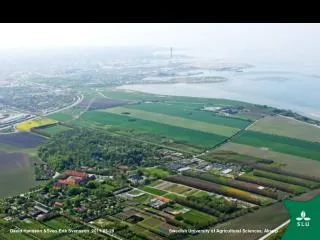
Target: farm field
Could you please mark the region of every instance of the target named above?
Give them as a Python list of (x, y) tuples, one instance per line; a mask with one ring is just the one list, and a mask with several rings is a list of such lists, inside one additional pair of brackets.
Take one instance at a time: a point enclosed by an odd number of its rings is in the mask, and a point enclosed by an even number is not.
[(12, 147), (23, 148), (34, 148), (46, 141), (46, 138), (27, 132), (19, 132), (21, 133), (5, 134), (1, 134), (0, 137), (0, 144), (11, 145)]
[[(225, 140), (226, 137), (210, 133), (201, 132), (196, 130), (173, 126), (161, 123), (139, 119), (134, 118), (127, 116), (120, 115), (99, 111), (92, 111), (84, 113), (79, 120), (83, 120), (82, 125), (86, 124), (88, 125), (96, 123), (102, 125), (112, 125), (113, 127), (130, 129), (134, 129), (141, 133), (142, 132), (150, 133), (166, 137), (173, 140), (197, 146), (204, 148), (208, 147), (212, 147), (221, 142)], [(74, 124), (78, 124), (78, 119)]]
[(103, 111), (110, 113), (123, 115), (124, 113), (132, 117), (149, 121), (158, 122), (169, 125), (173, 126), (186, 128), (190, 129), (204, 132), (211, 133), (227, 137), (231, 136), (236, 133), (239, 129), (226, 126), (194, 120), (189, 119), (180, 117), (172, 116), (164, 114), (145, 111), (141, 110), (125, 108), (126, 107), (117, 107), (115, 108), (111, 108)]
[(258, 170), (254, 170), (253, 173), (254, 176), (258, 176), (270, 179), (276, 180), (287, 183), (301, 186), (309, 188), (313, 188), (311, 189), (318, 187), (320, 184), (320, 183), (315, 182), (299, 178), (290, 176), (286, 176), (281, 174), (278, 174), (270, 172)]
[(198, 106), (193, 106), (189, 104), (178, 104), (174, 102), (153, 102), (151, 103), (144, 103), (126, 106), (126, 108), (135, 109), (162, 114), (166, 114), (172, 116), (180, 117), (193, 120), (209, 123), (215, 123), (213, 124), (223, 125), (235, 128), (244, 128), (251, 123), (248, 121), (232, 118), (220, 116), (212, 112), (200, 110), (202, 108)]
[(78, 229), (84, 226), (77, 223), (73, 222), (66, 218), (62, 216), (60, 216), (46, 221), (43, 224), (53, 229), (66, 229), (70, 228), (74, 229)]
[[(161, 183), (153, 187), (156, 188), (166, 191), (178, 194), (179, 195), (183, 195), (188, 196), (186, 195), (191, 195), (194, 193), (199, 191), (200, 190), (196, 189), (180, 184), (164, 181), (161, 182)], [(188, 194), (189, 193), (191, 194)]]
[(44, 126), (58, 123), (58, 121), (53, 119), (45, 118), (39, 118), (41, 119), (29, 120), (25, 121), (16, 125), (16, 129), (20, 131), (30, 131), (32, 128)]
[(264, 133), (251, 131), (246, 131), (240, 135), (233, 141), (236, 143), (254, 146), (254, 147), (267, 148), (273, 151), (304, 157), (320, 161), (320, 156), (319, 151), (320, 147), (320, 143), (312, 142), (291, 138)]
[(206, 213), (191, 209), (191, 210), (181, 215), (184, 222), (193, 225), (204, 225), (216, 222), (217, 220), (217, 218), (211, 215), (206, 214)]
[(38, 130), (39, 133), (44, 133), (46, 135), (52, 136), (56, 134), (70, 130), (71, 130), (71, 128), (61, 125), (56, 125), (52, 126), (46, 127), (39, 129)]
[[(228, 234), (214, 233), (211, 237), (218, 240), (255, 240), (266, 234), (263, 233), (264, 229), (273, 229), (289, 219), (289, 214), (287, 210), (284, 206), (282, 202), (279, 202), (268, 206), (261, 208), (256, 211), (226, 222), (219, 224), (214, 227), (216, 229), (237, 229), (241, 228), (250, 229), (261, 229), (262, 233), (243, 234), (233, 233)], [(304, 201), (309, 200), (316, 196), (320, 193), (319, 189), (294, 197), (293, 200), (300, 201)], [(208, 234), (201, 234), (196, 236), (188, 238), (191, 240), (208, 240)]]
[(32, 164), (36, 162), (36, 158), (32, 158), (28, 155), (24, 153), (9, 153), (1, 151), (0, 152), (0, 198), (8, 196), (11, 196), (16, 194), (25, 192), (29, 190), (29, 188), (35, 187), (37, 184), (34, 177), (34, 169)]
[(65, 121), (72, 120), (72, 116), (69, 114), (61, 112), (57, 112), (59, 113), (55, 113), (48, 116), (52, 119), (54, 119), (58, 121)]
[[(251, 156), (257, 158), (267, 159), (272, 160), (283, 169), (293, 172), (298, 172), (305, 175), (315, 176), (319, 176), (320, 168), (320, 161), (315, 161), (309, 158), (297, 156), (292, 155), (273, 151), (269, 149), (260, 148), (247, 145), (229, 142), (223, 145), (216, 150), (219, 151), (232, 151), (241, 154)], [(247, 161), (250, 158), (246, 158)], [(255, 161), (250, 161), (253, 162)]]
[[(24, 221), (19, 221), (18, 226), (24, 229), (39, 229), (37, 230), (46, 229), (52, 229), (47, 226), (46, 226), (39, 222), (34, 220), (28, 219), (28, 222)], [(38, 238), (43, 239), (52, 239), (57, 237), (60, 235), (57, 233), (52, 233), (46, 232), (48, 233), (43, 232), (40, 232), (36, 233), (31, 233)]]
[(217, 193), (222, 195), (239, 199), (247, 202), (250, 203), (263, 206), (271, 203), (275, 201), (274, 200), (254, 194), (241, 190), (231, 187), (229, 187), (202, 180), (185, 176), (170, 176), (166, 178), (166, 180), (172, 182), (186, 185), (192, 187), (211, 192)]
[(209, 173), (205, 173), (194, 171), (184, 171), (182, 175), (192, 177), (199, 179), (200, 179), (222, 185), (231, 187), (245, 191), (263, 196), (274, 199), (279, 199), (279, 195), (276, 193), (262, 189), (259, 189), (259, 185), (254, 184), (240, 181), (230, 178), (216, 175)]
[(282, 116), (268, 116), (263, 118), (249, 128), (251, 131), (255, 131), (272, 134), (289, 137), (314, 142), (320, 142), (320, 128), (318, 127), (286, 117)]
[(140, 188), (140, 189), (144, 191), (154, 195), (158, 195), (161, 196), (166, 194), (168, 192), (152, 187), (145, 186)]
[(250, 182), (258, 184), (264, 186), (269, 187), (273, 187), (283, 191), (296, 194), (305, 192), (309, 190), (308, 188), (297, 185), (292, 184), (279, 181), (272, 179), (256, 176), (251, 172), (252, 173), (247, 173), (236, 178), (242, 181)]
[(138, 225), (140, 225), (142, 227), (152, 231), (160, 232), (163, 234), (168, 235), (169, 233), (169, 229), (177, 229), (177, 228), (159, 219), (154, 217), (150, 217), (138, 223)]

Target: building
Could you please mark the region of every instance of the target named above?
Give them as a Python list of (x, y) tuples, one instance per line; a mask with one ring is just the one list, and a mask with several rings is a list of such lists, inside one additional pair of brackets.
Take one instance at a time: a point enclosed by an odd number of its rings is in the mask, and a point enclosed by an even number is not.
[(56, 201), (54, 204), (54, 207), (57, 208), (62, 208), (63, 207), (63, 203), (61, 202)]
[(55, 187), (59, 187), (63, 185), (71, 185), (71, 186), (80, 184), (89, 180), (90, 178), (88, 174), (83, 172), (73, 171), (67, 171), (63, 174), (66, 178), (58, 180), (56, 184), (55, 183)]
[(165, 207), (170, 200), (166, 198), (158, 196), (157, 197), (151, 200), (150, 199), (149, 205), (154, 208), (159, 209)]

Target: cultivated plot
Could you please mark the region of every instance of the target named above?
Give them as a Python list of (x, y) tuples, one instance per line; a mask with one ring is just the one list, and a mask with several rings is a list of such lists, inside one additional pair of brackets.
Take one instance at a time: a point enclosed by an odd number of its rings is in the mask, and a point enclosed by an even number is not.
[(302, 122), (294, 119), (282, 116), (268, 116), (263, 118), (257, 122), (248, 129), (255, 131), (284, 136), (294, 138), (310, 141), (320, 142), (320, 127), (313, 126), (307, 123)]
[(231, 136), (236, 133), (238, 129), (226, 126), (210, 123), (203, 122), (169, 115), (165, 114), (151, 112), (140, 110), (121, 107), (115, 107), (117, 108), (112, 108), (104, 111), (115, 114), (125, 114), (140, 119), (157, 122), (173, 126), (180, 127), (201, 131), (203, 132), (216, 134), (227, 137)]
[(297, 172), (301, 174), (313, 176), (319, 176), (320, 168), (320, 162), (305, 157), (301, 157), (283, 153), (272, 151), (271, 149), (254, 147), (252, 146), (241, 144), (233, 143), (229, 143), (225, 144), (219, 148), (219, 150), (230, 151), (236, 152), (245, 155), (256, 157), (262, 159), (267, 159), (272, 160), (284, 169), (291, 172)]
[(270, 134), (260, 132), (250, 131), (245, 131), (238, 136), (234, 141), (236, 143), (254, 146), (259, 148), (263, 148), (278, 152), (289, 154), (316, 160), (320, 161), (320, 156), (319, 152), (320, 146), (320, 142), (313, 142), (292, 138)]

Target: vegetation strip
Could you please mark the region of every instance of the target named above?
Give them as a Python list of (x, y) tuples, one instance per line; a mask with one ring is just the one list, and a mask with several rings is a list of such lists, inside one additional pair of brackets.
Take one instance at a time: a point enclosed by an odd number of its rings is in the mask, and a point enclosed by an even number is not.
[(231, 136), (236, 133), (239, 129), (221, 125), (194, 120), (189, 119), (180, 117), (172, 116), (164, 114), (157, 113), (134, 109), (132, 109), (121, 107), (112, 108), (104, 111), (115, 114), (122, 114), (127, 113), (127, 115), (140, 119), (151, 121), (158, 122), (169, 125), (178, 127), (182, 127), (199, 131), (211, 133), (216, 134), (227, 137)]
[(230, 197), (238, 198), (239, 199), (251, 203), (259, 205), (263, 205), (262, 201), (254, 195), (247, 192), (230, 187), (223, 186), (210, 182), (198, 179), (185, 176), (170, 176), (165, 179), (172, 182), (179, 183), (196, 188), (212, 192), (214, 192)]
[(253, 173), (256, 176), (272, 179), (292, 184), (298, 185), (309, 188), (315, 188), (320, 185), (317, 183), (302, 179), (296, 178), (297, 177), (286, 176), (274, 173), (258, 170), (254, 170)]
[(246, 191), (258, 194), (264, 196), (269, 197), (274, 199), (278, 199), (279, 197), (277, 193), (257, 188), (260, 187), (257, 185), (239, 181), (227, 178), (228, 177), (219, 176), (208, 173), (204, 173), (195, 171), (185, 171), (184, 170), (183, 175), (187, 176), (201, 179), (207, 181), (212, 182), (223, 185), (229, 186), (240, 189)]

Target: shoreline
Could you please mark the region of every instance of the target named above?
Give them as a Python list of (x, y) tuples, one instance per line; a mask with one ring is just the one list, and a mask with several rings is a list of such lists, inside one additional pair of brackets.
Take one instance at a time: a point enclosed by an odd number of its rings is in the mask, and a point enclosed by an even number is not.
[[(222, 90), (215, 93), (219, 93), (220, 96), (204, 96), (200, 94), (189, 94), (185, 92), (181, 91), (180, 93), (173, 93), (166, 90), (162, 91), (157, 88), (156, 89), (157, 85), (162, 86), (168, 85), (177, 86), (189, 86), (187, 85), (193, 86), (206, 84), (208, 83), (160, 83), (162, 84), (154, 83), (150, 84), (147, 83), (143, 84), (125, 84), (119, 85), (114, 88), (117, 90), (121, 90), (159, 95), (175, 96), (188, 97), (200, 98), (209, 99), (222, 99), (231, 100), (253, 104), (260, 105), (265, 105), (279, 109), (284, 110), (289, 110), (302, 116), (318, 121), (320, 121), (320, 110), (312, 109), (309, 107), (298, 106), (296, 107), (292, 106), (288, 107), (284, 107), (284, 105), (293, 105), (289, 103), (283, 103), (283, 106), (280, 106), (281, 102), (275, 100), (269, 99), (269, 101), (263, 103), (258, 100), (256, 101), (243, 98), (241, 94), (229, 91)], [(142, 86), (154, 87), (154, 91), (147, 89), (141, 89)], [(228, 96), (221, 96), (221, 93), (224, 95), (223, 92), (227, 93)], [(248, 94), (249, 98), (255, 98), (249, 95)], [(174, 89), (170, 88), (171, 92)], [(217, 91), (214, 88), (213, 91)], [(232, 95), (236, 97), (232, 97)]]

